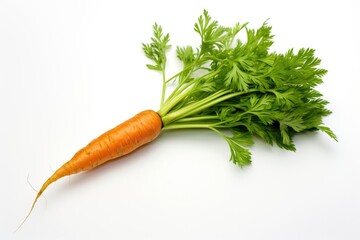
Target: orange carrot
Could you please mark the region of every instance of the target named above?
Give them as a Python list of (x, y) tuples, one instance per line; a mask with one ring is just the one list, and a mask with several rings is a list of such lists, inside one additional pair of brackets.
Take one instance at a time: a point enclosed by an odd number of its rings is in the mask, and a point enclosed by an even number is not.
[(147, 110), (137, 114), (133, 117), (110, 130), (93, 140), (85, 147), (79, 150), (69, 161), (64, 164), (57, 170), (53, 174), (43, 185), (37, 195), (28, 214), (19, 227), (19, 229), (30, 215), (38, 199), (49, 185), (54, 182), (63, 177), (84, 171), (89, 170), (106, 162), (123, 156), (133, 151), (143, 145), (152, 141), (159, 136), (162, 126), (162, 121), (160, 116), (155, 112), (151, 110)]

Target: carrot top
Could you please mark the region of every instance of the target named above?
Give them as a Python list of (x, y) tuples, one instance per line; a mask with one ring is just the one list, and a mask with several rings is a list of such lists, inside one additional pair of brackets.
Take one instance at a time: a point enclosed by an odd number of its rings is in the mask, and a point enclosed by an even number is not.
[[(163, 122), (163, 129), (204, 128), (214, 131), (226, 140), (230, 147), (232, 161), (240, 166), (248, 165), (251, 161), (251, 154), (247, 148), (253, 144), (252, 136), (256, 135), (263, 139), (270, 144), (276, 143), (279, 147), (294, 151), (295, 147), (293, 140), (295, 134), (306, 131), (321, 130), (336, 140), (335, 134), (327, 127), (323, 125), (322, 118), (332, 113), (325, 106), (329, 103), (322, 99), (322, 94), (313, 88), (322, 83), (322, 78), (327, 71), (319, 67), (321, 60), (315, 57), (313, 49), (303, 48), (296, 52), (292, 49), (282, 54), (271, 52), (270, 48), (273, 43), (273, 37), (270, 26), (266, 22), (256, 30), (248, 28), (246, 24), (236, 23), (234, 27), (228, 27), (220, 26), (205, 10), (194, 26), (194, 30), (200, 35), (201, 43), (197, 48), (190, 46), (176, 48), (177, 56), (184, 66), (176, 75), (166, 79), (166, 54), (169, 47), (169, 34), (164, 34), (162, 27), (155, 23), (153, 27), (154, 35), (149, 44), (143, 44), (143, 50), (152, 63), (147, 65), (149, 69), (162, 72), (163, 85), (160, 108), (158, 112)], [(176, 82), (177, 86), (171, 94), (165, 99), (167, 85), (171, 82)], [(246, 42), (237, 38), (238, 32), (246, 32)], [(232, 134), (228, 135), (224, 133), (224, 129), (230, 130)]]

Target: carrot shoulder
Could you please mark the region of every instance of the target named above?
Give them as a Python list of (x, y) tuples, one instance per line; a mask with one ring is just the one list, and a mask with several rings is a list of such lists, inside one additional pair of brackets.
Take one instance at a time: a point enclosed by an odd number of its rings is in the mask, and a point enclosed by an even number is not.
[(145, 144), (154, 140), (160, 133), (162, 126), (162, 121), (160, 116), (155, 112), (151, 110), (145, 110), (110, 130), (104, 133), (97, 138), (93, 140), (86, 146), (78, 151), (69, 161), (64, 164), (57, 170), (53, 174), (43, 185), (39, 191), (28, 214), (20, 226), (24, 223), (31, 213), (38, 199), (49, 185), (62, 177), (89, 170), (106, 162), (123, 156), (131, 152)]

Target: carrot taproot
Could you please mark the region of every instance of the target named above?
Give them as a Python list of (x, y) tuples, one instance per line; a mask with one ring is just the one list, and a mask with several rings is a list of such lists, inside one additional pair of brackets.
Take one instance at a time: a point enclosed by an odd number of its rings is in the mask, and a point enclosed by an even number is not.
[(37, 195), (28, 214), (18, 228), (20, 228), (30, 215), (38, 199), (50, 184), (65, 176), (75, 174), (84, 171), (92, 169), (106, 162), (123, 156), (135, 150), (143, 145), (152, 141), (159, 136), (162, 126), (162, 121), (160, 116), (154, 111), (150, 110), (146, 110), (141, 112), (112, 129), (104, 133), (97, 138), (91, 141), (88, 145), (81, 149), (67, 162), (52, 174), (42, 186)]

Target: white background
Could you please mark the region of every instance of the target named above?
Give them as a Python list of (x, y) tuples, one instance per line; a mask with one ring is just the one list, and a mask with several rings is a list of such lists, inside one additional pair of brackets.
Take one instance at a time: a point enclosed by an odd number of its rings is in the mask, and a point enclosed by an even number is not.
[[(0, 239), (293, 239), (360, 239), (360, 176), (358, 112), (360, 108), (359, 91), (359, 16), (355, 1), (195, 1), (79, 1), (31, 1), (1, 0), (0, 5), (0, 175)], [(339, 142), (334, 141), (322, 133), (304, 134), (295, 138), (297, 149), (295, 153), (269, 146), (258, 140), (252, 148), (253, 165), (241, 169), (228, 161), (230, 153), (227, 144), (214, 133), (206, 131), (188, 131), (168, 132), (152, 143), (119, 161), (112, 162), (95, 170), (62, 179), (50, 186), (39, 201), (29, 219), (18, 232), (14, 231), (27, 213), (36, 194), (32, 187), (39, 189), (43, 182), (81, 147), (101, 133), (144, 109), (158, 109), (161, 89), (160, 76), (146, 69), (147, 60), (141, 51), (141, 42), (147, 42), (152, 33), (152, 24), (157, 21), (170, 33), (173, 45), (196, 45), (200, 41), (192, 27), (204, 8), (221, 24), (231, 26), (237, 22), (250, 22), (250, 27), (257, 27), (268, 18), (275, 35), (274, 51), (284, 52), (289, 48), (312, 47), (323, 61), (321, 66), (330, 70), (319, 89), (330, 102), (329, 107), (333, 112), (324, 122), (338, 135)], [(170, 54), (170, 73), (175, 72), (179, 65), (172, 50)]]

